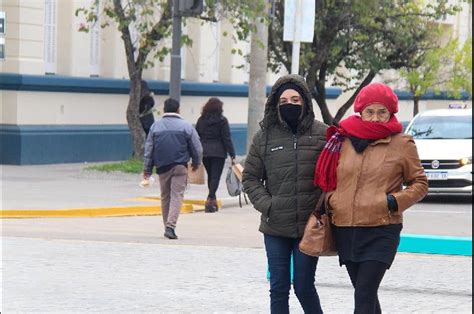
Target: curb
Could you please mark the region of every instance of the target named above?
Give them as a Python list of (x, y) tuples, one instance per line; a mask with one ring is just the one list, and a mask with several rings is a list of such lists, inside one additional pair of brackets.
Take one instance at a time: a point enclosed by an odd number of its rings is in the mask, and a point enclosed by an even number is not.
[[(8, 219), (17, 218), (89, 218), (112, 217), (137, 216), (148, 216), (161, 215), (161, 206), (157, 205), (151, 206), (135, 206), (109, 207), (85, 208), (55, 209), (42, 209), (38, 210), (32, 209), (10, 210), (0, 210), (0, 218)], [(204, 211), (205, 200), (191, 199), (184, 201), (181, 210), (181, 214), (187, 214)], [(218, 201), (219, 209), (238, 206), (238, 202), (232, 202), (233, 198), (225, 198)], [(127, 200), (127, 201), (148, 202), (159, 202), (162, 198), (153, 196), (146, 196)]]
[[(91, 208), (58, 209), (40, 210), (33, 210), (29, 209), (21, 210), (0, 210), (0, 218), (70, 218), (89, 218), (112, 217), (137, 216), (150, 216), (161, 215), (161, 206), (128, 206), (126, 207), (113, 207)], [(196, 212), (204, 211), (204, 207), (190, 204), (183, 204), (181, 210), (181, 214), (188, 214)]]
[[(239, 206), (238, 198), (220, 198), (222, 199), (218, 199), (218, 203), (219, 209), (235, 207), (235, 206)], [(161, 201), (161, 198), (157, 196), (146, 196), (142, 197), (130, 199), (126, 200), (128, 201), (147, 202), (157, 202)], [(184, 202), (186, 204), (190, 204), (200, 206), (205, 206), (206, 200), (198, 199), (185, 199)]]
[[(461, 256), (472, 257), (472, 238), (466, 237), (433, 236), (431, 235), (405, 234), (401, 234), (401, 241), (397, 252), (400, 253), (426, 254), (437, 255), (442, 255)], [(290, 269), (291, 279), (293, 282), (293, 260), (292, 258)], [(266, 280), (270, 281), (270, 272), (267, 264)]]
[(447, 255), (472, 256), (472, 238), (466, 237), (433, 236), (431, 235), (406, 234), (402, 234), (398, 252), (410, 253), (431, 254)]

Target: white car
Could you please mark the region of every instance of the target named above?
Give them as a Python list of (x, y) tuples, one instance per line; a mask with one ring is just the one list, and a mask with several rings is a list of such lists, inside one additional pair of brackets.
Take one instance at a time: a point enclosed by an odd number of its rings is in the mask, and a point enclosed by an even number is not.
[(427, 111), (419, 114), (414, 118), (408, 126), (406, 132), (414, 137), (422, 163), (429, 181), (429, 194), (437, 194), (450, 195), (459, 194), (472, 195), (472, 109), (441, 109)]

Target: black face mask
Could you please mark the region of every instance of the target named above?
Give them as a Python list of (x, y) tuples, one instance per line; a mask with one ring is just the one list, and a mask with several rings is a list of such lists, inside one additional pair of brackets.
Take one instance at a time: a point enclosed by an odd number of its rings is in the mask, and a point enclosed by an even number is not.
[(295, 105), (290, 103), (286, 103), (279, 106), (280, 113), (283, 120), (286, 122), (293, 132), (293, 133), (297, 133), (297, 129), (300, 122), (300, 118), (302, 114), (303, 107), (300, 105)]

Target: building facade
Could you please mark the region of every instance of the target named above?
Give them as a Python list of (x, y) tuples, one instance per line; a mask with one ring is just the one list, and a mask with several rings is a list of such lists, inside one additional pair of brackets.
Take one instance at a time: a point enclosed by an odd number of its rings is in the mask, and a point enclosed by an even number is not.
[[(113, 25), (107, 28), (93, 27), (89, 33), (78, 32), (83, 21), (74, 15), (78, 8), (89, 7), (93, 0), (3, 0), (0, 4), (0, 11), (5, 13), (4, 37), (0, 37), (0, 45), (4, 41), (4, 59), (0, 61), (0, 98), (1, 104), (0, 135), (1, 145), (0, 164), (35, 164), (91, 161), (122, 160), (131, 157), (131, 140), (126, 121), (125, 113), (128, 102), (128, 79), (123, 42)], [(231, 124), (233, 137), (240, 155), (245, 155), (248, 99), (248, 66), (245, 57), (232, 53), (232, 49), (239, 49), (246, 53), (250, 51), (250, 44), (246, 42), (235, 42), (228, 34), (235, 32), (229, 22), (204, 23), (195, 19), (188, 19), (183, 31), (194, 41), (192, 47), (182, 47), (182, 75), (183, 83), (182, 114), (188, 121), (195, 122), (200, 114), (202, 106), (209, 97), (219, 96), (225, 103), (225, 113)], [(145, 71), (144, 76), (154, 93), (158, 111), (169, 92), (170, 63), (169, 56), (165, 61)], [(472, 29), (465, 25), (468, 13), (462, 15), (444, 23), (458, 30), (460, 37), (472, 36)], [(421, 110), (446, 106), (451, 100), (441, 96), (426, 98), (421, 104)], [(330, 88), (329, 93), (329, 105), (333, 114), (344, 100), (344, 96), (338, 88)], [(411, 116), (411, 102), (408, 95), (401, 95), (402, 103), (401, 120), (409, 120)], [(270, 85), (277, 79), (278, 75), (269, 73), (267, 79)], [(166, 40), (162, 45), (171, 47), (171, 40)]]

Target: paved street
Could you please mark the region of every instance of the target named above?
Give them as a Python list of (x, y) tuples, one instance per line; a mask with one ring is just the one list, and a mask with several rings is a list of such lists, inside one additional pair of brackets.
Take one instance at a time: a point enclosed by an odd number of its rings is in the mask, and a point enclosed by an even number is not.
[[(22, 166), (0, 166), (1, 176), (1, 209), (62, 209), (67, 208), (113, 206), (128, 206), (140, 204), (132, 198), (146, 196), (159, 196), (159, 189), (157, 185), (144, 189), (139, 187), (140, 175), (116, 173), (109, 174), (92, 171), (85, 171), (86, 164), (63, 164), (61, 165)], [(433, 197), (413, 207), (406, 213), (404, 232), (409, 233), (457, 236), (472, 236), (472, 198), (460, 197)], [(191, 185), (185, 197), (190, 198), (204, 199), (207, 195), (206, 186)], [(219, 198), (228, 198), (223, 181), (218, 194)], [(238, 205), (238, 199), (226, 200), (225, 205)]]
[[(195, 213), (180, 216), (177, 232), (180, 239), (175, 241), (164, 240), (161, 216), (137, 217), (46, 219), (1, 219), (2, 261), (1, 313), (269, 313), (268, 283), (266, 279), (266, 261), (262, 238), (258, 230), (259, 215), (250, 205), (240, 209), (231, 203), (216, 214)], [(82, 172), (82, 164), (26, 167), (4, 167), (2, 175), (2, 209), (74, 208), (80, 206), (119, 206), (136, 203), (128, 199), (146, 195), (158, 195), (158, 188), (143, 189), (137, 188), (137, 176), (89, 173)], [(399, 254), (380, 291), (380, 297), (385, 313), (472, 313), (472, 258), (435, 255)], [(472, 204), (470, 199), (448, 198), (430, 198), (407, 211), (404, 232), (439, 235), (472, 236)], [(338, 266), (337, 258), (322, 258), (317, 274), (319, 291), (326, 313), (352, 313), (352, 292), (346, 272)], [(202, 197), (205, 187), (191, 186), (187, 197)], [(291, 313), (302, 313), (296, 298), (291, 295)], [(220, 196), (225, 197), (225, 189), (220, 189)]]
[[(263, 249), (218, 247), (164, 245), (160, 244), (37, 239), (4, 237), (3, 241), (2, 290), (3, 302), (2, 313), (92, 313), (268, 313), (268, 284), (265, 277), (265, 255)], [(472, 258), (466, 258), (400, 254), (384, 282), (380, 295), (385, 313), (472, 313)], [(351, 313), (352, 293), (347, 276), (342, 269), (338, 267), (336, 258), (322, 258), (318, 272), (318, 287), (326, 313)], [(293, 295), (291, 296), (292, 313), (302, 313)]]

